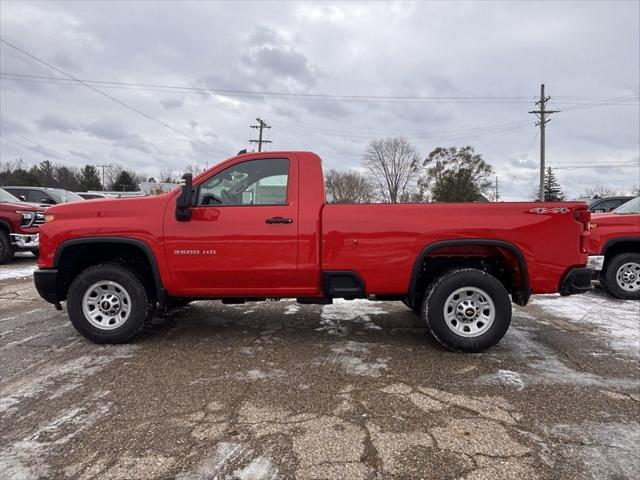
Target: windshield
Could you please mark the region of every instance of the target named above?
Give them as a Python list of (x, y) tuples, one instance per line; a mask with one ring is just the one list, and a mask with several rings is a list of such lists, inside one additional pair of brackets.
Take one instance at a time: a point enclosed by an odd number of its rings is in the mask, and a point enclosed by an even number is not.
[(620, 214), (636, 214), (640, 213), (640, 196), (627, 202), (619, 207), (613, 211), (613, 213)]
[(72, 192), (61, 189), (47, 189), (46, 192), (50, 195), (55, 198), (58, 203), (64, 203), (84, 200), (82, 197)]
[(21, 201), (15, 197), (5, 190), (1, 188), (0, 189), (0, 202), (16, 202)]

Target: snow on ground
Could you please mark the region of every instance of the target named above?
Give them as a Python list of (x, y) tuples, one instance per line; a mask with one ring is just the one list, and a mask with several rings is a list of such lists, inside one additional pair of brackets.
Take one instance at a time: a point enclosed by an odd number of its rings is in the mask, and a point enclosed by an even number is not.
[(35, 269), (35, 265), (31, 263), (27, 264), (28, 265), (22, 264), (11, 264), (0, 266), (0, 280), (12, 279), (17, 278), (24, 278), (32, 276)]
[(340, 365), (344, 370), (351, 374), (356, 375), (376, 377), (379, 376), (382, 370), (386, 370), (388, 366), (386, 358), (378, 358), (373, 361), (367, 361), (366, 358), (369, 353), (369, 348), (371, 344), (349, 341), (331, 347), (333, 354), (329, 360), (333, 363)]
[(532, 304), (541, 308), (549, 314), (577, 323), (595, 327), (594, 334), (605, 334), (612, 347), (624, 353), (640, 356), (640, 301), (624, 301), (594, 293), (589, 294), (561, 297), (557, 295), (541, 295), (532, 297)]
[(351, 300), (335, 299), (333, 304), (327, 305), (323, 307), (321, 317), (321, 327), (316, 330), (325, 331), (331, 334), (344, 335), (348, 333), (349, 329), (345, 323), (352, 322), (359, 323), (370, 329), (382, 329), (371, 321), (371, 315), (379, 315), (387, 312), (371, 301), (359, 299), (357, 300)]

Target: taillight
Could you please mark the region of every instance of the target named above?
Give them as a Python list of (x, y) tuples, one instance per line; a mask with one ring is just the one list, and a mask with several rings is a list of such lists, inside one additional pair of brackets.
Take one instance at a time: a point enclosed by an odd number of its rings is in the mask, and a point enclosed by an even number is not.
[(589, 241), (590, 237), (591, 217), (591, 212), (586, 208), (580, 208), (574, 210), (574, 216), (583, 226), (583, 230), (580, 235), (580, 249), (581, 253), (588, 253)]

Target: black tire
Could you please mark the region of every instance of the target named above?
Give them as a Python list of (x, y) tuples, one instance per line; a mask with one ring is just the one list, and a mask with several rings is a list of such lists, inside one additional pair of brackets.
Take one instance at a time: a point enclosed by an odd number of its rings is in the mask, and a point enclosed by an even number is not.
[[(148, 294), (148, 289), (141, 275), (118, 264), (101, 264), (88, 268), (80, 273), (73, 281), (69, 289), (67, 300), (67, 310), (71, 322), (78, 332), (86, 338), (96, 343), (106, 343), (115, 344), (124, 343), (136, 336), (151, 318), (155, 309), (155, 299)], [(130, 312), (128, 318), (116, 328), (108, 330), (97, 327), (86, 317), (83, 308), (83, 298), (88, 289), (93, 285), (102, 281), (116, 282), (128, 295), (130, 299)]]
[[(481, 352), (491, 347), (500, 341), (508, 330), (512, 314), (511, 302), (508, 293), (502, 284), (494, 277), (483, 271), (476, 269), (457, 269), (446, 273), (429, 286), (426, 293), (422, 308), (423, 318), (434, 338), (442, 345), (451, 350), (469, 353)], [(491, 309), (485, 295), (493, 302), (494, 317), (492, 323), (482, 322), (482, 317), (465, 317), (467, 311), (471, 315), (474, 308), (477, 316), (481, 310), (484, 300), (488, 313)], [(460, 293), (459, 299), (452, 297), (449, 307), (451, 312), (455, 316), (457, 309), (461, 308), (462, 322), (457, 319), (449, 320), (453, 326), (450, 327), (445, 315), (445, 308), (449, 299), (456, 291), (469, 287), (469, 291)], [(478, 326), (477, 336), (465, 336), (467, 332), (455, 333), (454, 328), (469, 329), (468, 335), (475, 334), (471, 330), (474, 325)], [(478, 296), (479, 301), (474, 302), (472, 295), (467, 298), (470, 292)], [(469, 303), (469, 307), (464, 306)]]
[(4, 264), (8, 263), (13, 259), (14, 255), (14, 249), (10, 241), (10, 237), (7, 231), (0, 228), (0, 264)]
[[(600, 277), (601, 286), (614, 297), (625, 300), (640, 300), (640, 253), (629, 252), (616, 255), (607, 261), (605, 268)], [(627, 281), (625, 281), (618, 275), (619, 271), (624, 266), (630, 266), (628, 273), (632, 278), (627, 277)], [(633, 287), (636, 290), (628, 290)], [(626, 284), (627, 289), (623, 288)]]

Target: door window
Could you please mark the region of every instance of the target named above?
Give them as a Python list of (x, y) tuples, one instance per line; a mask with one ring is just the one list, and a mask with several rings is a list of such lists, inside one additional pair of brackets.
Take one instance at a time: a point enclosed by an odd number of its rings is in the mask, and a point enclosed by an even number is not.
[(38, 190), (29, 190), (27, 196), (27, 202), (41, 203), (54, 204), (57, 203), (46, 193), (42, 191)]
[(272, 205), (287, 205), (287, 192), (289, 169), (289, 161), (285, 159), (263, 159), (244, 162), (231, 166), (202, 183), (199, 188), (198, 193), (197, 205), (204, 206)]

